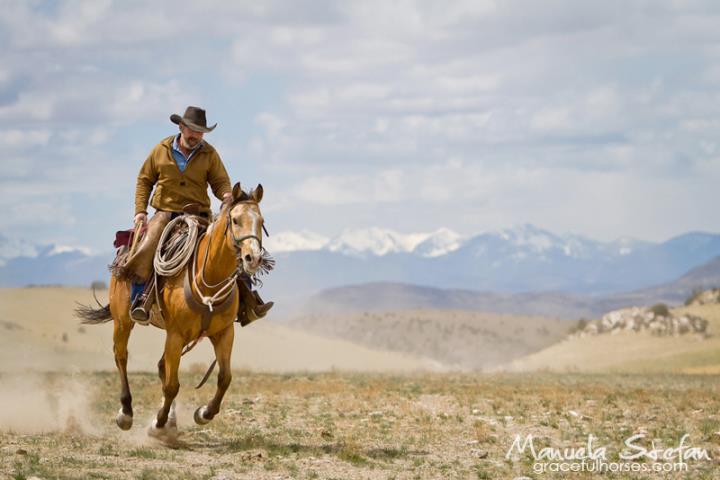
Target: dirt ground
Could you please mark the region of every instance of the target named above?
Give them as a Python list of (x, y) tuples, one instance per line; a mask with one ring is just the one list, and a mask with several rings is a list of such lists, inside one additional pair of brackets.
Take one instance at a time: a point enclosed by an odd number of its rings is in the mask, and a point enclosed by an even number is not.
[[(205, 427), (192, 423), (192, 412), (212, 396), (214, 379), (200, 391), (192, 389), (201, 372), (184, 373), (178, 404), (179, 441), (169, 446), (147, 437), (146, 430), (160, 402), (159, 380), (152, 374), (131, 375), (135, 412), (135, 426), (125, 433), (113, 424), (119, 404), (117, 375), (107, 372), (92, 373), (0, 374), (0, 478), (85, 479), (89, 478), (156, 479), (292, 479), (583, 478), (718, 478), (720, 467), (720, 377), (707, 375), (491, 374), (389, 374), (331, 373), (261, 374), (237, 370), (220, 415)], [(587, 446), (589, 433), (595, 437), (595, 445), (607, 446), (607, 461), (616, 461), (626, 439), (637, 433), (645, 434), (642, 446), (676, 447), (684, 434), (690, 435), (684, 444), (704, 450), (711, 459), (687, 459), (688, 471), (674, 474), (646, 473), (598, 474), (586, 473), (535, 473), (536, 463), (529, 451), (508, 453), (516, 436), (534, 435), (535, 449)]]

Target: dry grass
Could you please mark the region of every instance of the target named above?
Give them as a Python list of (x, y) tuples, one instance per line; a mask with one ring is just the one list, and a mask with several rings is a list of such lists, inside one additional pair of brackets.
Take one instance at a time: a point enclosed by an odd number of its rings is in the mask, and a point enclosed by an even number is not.
[[(180, 444), (172, 449), (149, 440), (143, 432), (158, 405), (160, 391), (155, 375), (137, 374), (131, 376), (135, 406), (135, 425), (130, 432), (119, 432), (112, 422), (118, 406), (116, 376), (108, 373), (74, 375), (72, 381), (88, 386), (88, 421), (70, 416), (64, 426), (41, 434), (11, 432), (3, 427), (0, 434), (0, 471), (10, 478), (160, 478), (177, 479), (265, 478), (338, 479), (512, 478), (524, 475), (543, 479), (532, 472), (532, 460), (525, 454), (507, 461), (505, 455), (515, 435), (533, 434), (541, 445), (560, 447), (584, 444), (590, 432), (611, 449), (620, 449), (625, 438), (641, 430), (661, 445), (676, 445), (683, 433), (689, 433), (691, 444), (708, 449), (713, 457), (720, 458), (720, 389), (717, 377), (673, 375), (502, 374), (496, 375), (436, 374), (412, 375), (345, 374), (261, 374), (238, 371), (220, 415), (206, 427), (192, 425), (191, 415), (195, 407), (209, 398), (212, 388), (196, 391), (189, 388), (197, 376), (183, 375), (179, 408)], [(714, 462), (690, 463), (690, 473), (677, 478), (713, 478), (719, 466)], [(43, 375), (48, 390), (62, 385), (68, 374)], [(545, 478), (578, 478), (576, 473)], [(645, 475), (633, 477), (626, 474), (621, 478), (662, 478)], [(94, 425), (94, 433), (82, 425)]]

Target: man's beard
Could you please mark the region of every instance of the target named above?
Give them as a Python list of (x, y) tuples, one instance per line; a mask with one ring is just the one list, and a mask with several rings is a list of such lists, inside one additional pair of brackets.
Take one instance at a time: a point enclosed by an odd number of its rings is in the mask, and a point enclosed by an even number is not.
[(181, 135), (181, 145), (185, 148), (191, 150), (197, 147), (197, 146), (200, 142), (200, 140), (187, 138)]

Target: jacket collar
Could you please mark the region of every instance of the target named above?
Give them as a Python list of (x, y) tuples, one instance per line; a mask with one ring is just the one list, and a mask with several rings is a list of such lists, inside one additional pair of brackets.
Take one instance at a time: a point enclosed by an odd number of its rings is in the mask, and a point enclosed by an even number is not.
[[(173, 146), (174, 141), (178, 134), (174, 134), (164, 139), (159, 143), (162, 145), (168, 150), (171, 151)], [(215, 149), (208, 142), (203, 139), (203, 141), (196, 151), (197, 153), (206, 152), (211, 152)]]

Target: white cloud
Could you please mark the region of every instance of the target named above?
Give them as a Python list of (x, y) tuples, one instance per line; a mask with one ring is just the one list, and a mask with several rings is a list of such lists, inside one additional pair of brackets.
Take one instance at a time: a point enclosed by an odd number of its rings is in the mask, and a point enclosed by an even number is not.
[[(684, 209), (702, 210), (717, 176), (720, 127), (717, 118), (719, 47), (718, 6), (711, 2), (660, 2), (622, 5), (565, 1), (546, 3), (461, 0), (441, 3), (415, 1), (323, 2), (178, 2), (168, 0), (150, 3), (67, 0), (51, 5), (13, 1), (0, 10), (0, 28), (7, 46), (0, 55), (0, 146), (11, 150), (3, 184), (4, 197), (28, 188), (62, 196), (101, 191), (115, 177), (131, 192), (137, 165), (128, 166), (127, 157), (142, 158), (147, 149), (147, 122), (166, 123), (169, 114), (210, 98), (236, 123), (221, 143), (229, 158), (242, 163), (242, 176), (261, 176), (264, 184), (275, 185), (269, 211), (287, 220), (299, 201), (315, 206), (309, 221), (368, 221), (403, 222), (413, 231), (489, 223), (500, 227), (529, 220), (562, 232), (577, 224), (591, 233), (633, 234), (646, 239), (637, 225), (660, 236), (670, 228), (658, 211), (675, 212), (679, 229), (692, 225), (720, 228), (720, 222)], [(674, 203), (660, 197), (671, 179), (684, 198)], [(613, 185), (626, 189), (620, 199), (604, 195)], [(594, 218), (573, 218), (583, 211), (594, 211)], [(203, 33), (185, 42), (186, 31)], [(85, 207), (70, 207), (73, 214)]]
[(12, 104), (0, 106), (0, 121), (11, 122), (9, 121), (19, 122), (25, 121), (32, 122), (41, 122), (49, 120), (53, 114), (55, 109), (55, 104), (52, 94), (37, 92), (37, 94), (23, 92), (18, 95), (17, 101)]
[(10, 148), (21, 148), (25, 149), (40, 145), (47, 145), (48, 142), (51, 136), (51, 132), (48, 130), (27, 130), (12, 129), (8, 130), (0, 131), (0, 147), (4, 150)]
[(102, 76), (83, 76), (77, 77), (58, 87), (53, 87), (43, 84), (20, 93), (16, 101), (0, 106), (0, 125), (21, 125), (25, 124), (62, 127), (69, 125), (90, 124), (101, 122), (106, 125), (126, 125), (143, 119), (165, 117), (171, 112), (188, 102), (189, 92), (180, 87), (178, 80), (172, 80), (162, 83), (106, 78)]
[(571, 121), (571, 117), (570, 108), (566, 107), (557, 107), (553, 108), (546, 108), (534, 113), (531, 121), (531, 125), (533, 129), (545, 132), (561, 131), (560, 132), (569, 130), (576, 124)]
[(402, 200), (405, 196), (403, 191), (407, 186), (402, 171), (393, 169), (379, 172), (372, 175), (329, 175), (309, 178), (303, 181), (292, 190), (299, 201), (322, 205), (335, 205), (359, 203), (381, 203)]
[[(5, 232), (11, 232), (15, 233), (18, 228), (30, 231), (36, 231), (44, 225), (51, 225), (53, 229), (71, 228), (76, 224), (77, 220), (68, 202), (56, 198), (52, 199), (42, 197), (42, 192), (33, 192), (34, 198), (25, 191), (25, 198), (21, 201), (12, 202), (12, 208), (8, 208), (6, 214), (0, 217), (0, 227)], [(9, 204), (3, 199), (5, 204)]]
[(281, 133), (287, 124), (283, 119), (276, 115), (266, 112), (264, 112), (256, 116), (255, 123), (264, 127), (268, 136), (270, 137), (274, 137)]

